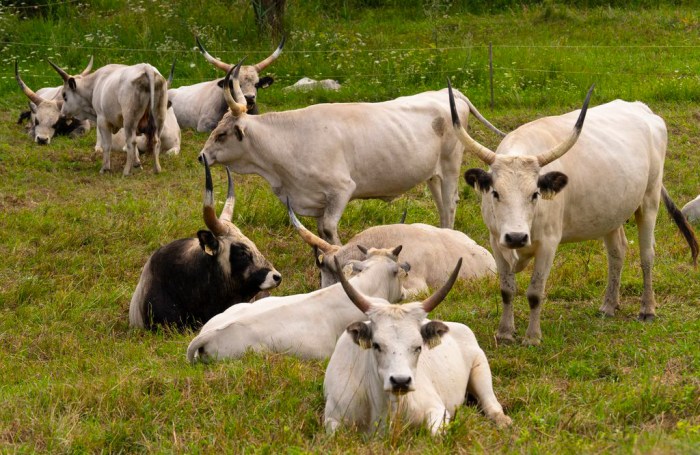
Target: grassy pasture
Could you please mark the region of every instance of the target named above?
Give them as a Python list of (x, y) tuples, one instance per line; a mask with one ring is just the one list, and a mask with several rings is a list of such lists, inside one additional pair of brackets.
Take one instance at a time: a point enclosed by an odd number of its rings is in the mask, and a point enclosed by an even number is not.
[[(469, 324), (490, 360), (496, 393), (515, 425), (500, 432), (473, 406), (462, 407), (445, 435), (433, 440), (427, 431), (398, 427), (372, 438), (346, 430), (327, 438), (322, 427), (324, 362), (310, 362), (280, 355), (247, 355), (243, 360), (189, 366), (183, 354), (194, 333), (146, 333), (128, 330), (128, 304), (146, 258), (159, 246), (202, 229), (201, 210), (203, 171), (195, 159), (208, 135), (184, 131), (181, 156), (161, 159), (163, 174), (153, 175), (149, 155), (143, 159), (145, 169), (128, 178), (121, 177), (122, 153), (113, 154), (114, 173), (99, 176), (101, 157), (93, 153), (94, 131), (77, 141), (59, 137), (50, 147), (33, 146), (15, 120), (27, 101), (14, 84), (12, 64), (18, 58), (23, 78), (34, 89), (61, 82), (43, 59), (48, 58), (75, 71), (94, 53), (96, 63), (149, 61), (165, 71), (177, 56), (176, 86), (219, 76), (194, 50), (193, 32), (199, 33), (212, 54), (233, 62), (245, 54), (258, 61), (273, 50), (278, 40), (257, 34), (249, 2), (179, 2), (98, 0), (79, 7), (75, 2), (51, 7), (45, 16), (24, 16), (23, 11), (0, 9), (0, 107), (0, 297), (0, 445), (2, 453), (132, 452), (193, 453), (285, 452), (696, 453), (700, 450), (700, 273), (690, 265), (687, 247), (662, 209), (657, 223), (655, 281), (659, 318), (649, 325), (636, 322), (642, 285), (634, 222), (625, 227), (631, 243), (622, 279), (622, 307), (616, 318), (602, 318), (597, 314), (606, 282), (606, 262), (602, 241), (560, 246), (549, 282), (542, 320), (543, 344), (535, 348), (497, 345), (493, 336), (501, 313), (497, 279), (487, 279), (458, 285), (433, 317)], [(423, 2), (412, 9), (397, 2), (288, 2), (288, 45), (270, 70), (277, 83), (260, 93), (261, 111), (285, 110), (323, 101), (381, 100), (443, 87), (448, 75), (496, 126), (508, 131), (529, 120), (578, 108), (590, 83), (598, 83), (592, 105), (618, 98), (643, 100), (666, 120), (670, 135), (664, 182), (679, 206), (698, 195), (698, 155), (700, 147), (700, 15), (695, 5), (624, 9), (610, 8), (571, 9), (551, 2), (474, 16), (461, 3)], [(284, 209), (258, 176), (236, 176), (237, 198), (235, 221), (285, 277), (276, 296), (315, 290), (318, 279), (309, 250), (290, 228)], [(409, 222), (438, 223), (436, 211), (424, 186), (389, 204), (377, 201), (352, 201), (340, 222), (343, 240), (367, 227), (397, 221), (406, 207)], [(483, 245), (488, 238), (473, 190), (464, 187), (455, 225)], [(338, 79), (344, 86), (338, 93), (289, 93), (281, 90), (303, 76)], [(494, 43), (495, 109), (489, 109), (487, 43)], [(527, 322), (527, 304), (522, 292), (516, 302), (516, 328), (523, 335)], [(216, 198), (223, 204), (226, 177), (220, 168), (214, 168)], [(471, 124), (475, 136), (491, 147), (497, 140), (479, 124)], [(530, 268), (517, 279), (521, 291), (527, 286)], [(464, 169), (480, 163), (465, 155)]]

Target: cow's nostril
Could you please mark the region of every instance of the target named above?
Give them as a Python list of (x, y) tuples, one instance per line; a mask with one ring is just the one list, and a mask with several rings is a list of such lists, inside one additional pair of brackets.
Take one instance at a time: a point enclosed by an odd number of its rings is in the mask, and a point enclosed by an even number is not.
[(278, 283), (281, 282), (282, 278), (281, 274), (274, 274), (273, 276), (273, 280)]
[(391, 383), (393, 387), (406, 387), (411, 383), (412, 379), (410, 376), (391, 376), (390, 379), (390, 383)]
[(504, 237), (505, 241), (508, 246), (517, 247), (525, 246), (527, 244), (529, 236), (527, 233), (517, 232), (512, 232), (510, 233), (506, 233)]
[(201, 163), (203, 163), (203, 156), (201, 153), (198, 157), (198, 161)]

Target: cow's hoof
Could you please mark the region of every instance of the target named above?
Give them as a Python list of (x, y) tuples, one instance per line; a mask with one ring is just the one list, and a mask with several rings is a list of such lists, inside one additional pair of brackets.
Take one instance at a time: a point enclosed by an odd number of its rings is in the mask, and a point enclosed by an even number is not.
[(101, 168), (99, 172), (101, 174), (109, 173), (111, 170), (108, 168)]
[(600, 307), (599, 312), (602, 317), (613, 317), (615, 316), (615, 312), (616, 311), (605, 308)]
[(656, 315), (654, 314), (650, 314), (640, 313), (638, 316), (638, 320), (644, 322), (652, 322), (656, 317)]
[(525, 346), (537, 346), (541, 344), (541, 339), (534, 337), (525, 337), (522, 341), (522, 345)]
[(179, 155), (180, 151), (180, 149), (178, 148), (173, 148), (171, 149), (166, 151), (165, 154), (167, 156), (174, 156)]
[(508, 333), (497, 333), (496, 336), (497, 341), (502, 344), (513, 344), (515, 343), (515, 339), (512, 334)]
[(504, 414), (501, 414), (496, 416), (492, 419), (498, 428), (504, 428), (512, 425), (512, 419)]
[(136, 168), (141, 168), (142, 164), (140, 161), (138, 161), (134, 163), (133, 167)]

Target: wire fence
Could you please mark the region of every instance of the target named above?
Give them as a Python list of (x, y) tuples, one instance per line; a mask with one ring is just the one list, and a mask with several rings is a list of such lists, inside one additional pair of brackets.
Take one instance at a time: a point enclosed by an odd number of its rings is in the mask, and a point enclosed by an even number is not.
[[(567, 76), (624, 77), (691, 78), (700, 80), (700, 65), (692, 62), (700, 60), (691, 58), (685, 67), (669, 71), (642, 71), (610, 69), (581, 70), (554, 68), (536, 68), (513, 65), (507, 66), (500, 64), (492, 68), (502, 73), (526, 75), (531, 74), (547, 74)], [(175, 56), (199, 56), (199, 50), (194, 46), (186, 49), (140, 48), (88, 45), (65, 45), (16, 41), (0, 41), (0, 55), (9, 51), (8, 47), (22, 47), (52, 51), (59, 49), (84, 50), (88, 54), (96, 52), (123, 53), (144, 53), (165, 54)], [(318, 49), (285, 49), (283, 54), (309, 55), (313, 54), (338, 55), (357, 53), (364, 53), (370, 56), (377, 54), (391, 54), (415, 52), (447, 53), (466, 52), (477, 50), (487, 51), (489, 44), (470, 44), (461, 46), (376, 48)], [(559, 44), (541, 45), (532, 45), (492, 44), (497, 56), (499, 49), (547, 49), (555, 51), (568, 51), (584, 49), (620, 50), (635, 49), (655, 51), (700, 50), (700, 45), (639, 45), (631, 44), (609, 45), (563, 45)], [(407, 77), (419, 77), (424, 73), (424, 69), (415, 68), (407, 70), (373, 71), (332, 73), (312, 76), (321, 79), (365, 80), (369, 79), (394, 80)], [(270, 54), (270, 50), (239, 50), (235, 51), (217, 50), (209, 50), (213, 54), (239, 55), (258, 54), (266, 56)], [(272, 70), (271, 71), (279, 80), (297, 80), (310, 74)], [(429, 74), (441, 76), (452, 75), (463, 68), (441, 69), (432, 68)], [(22, 77), (31, 80), (46, 79), (48, 74), (35, 74), (26, 70), (21, 72)], [(191, 78), (177, 77), (178, 83), (182, 85), (201, 82), (207, 77)], [(11, 71), (0, 77), (2, 79), (15, 78)], [(488, 60), (484, 65), (480, 70), (488, 70)], [(24, 58), (19, 61), (26, 63), (28, 59)], [(382, 65), (374, 65), (370, 68), (377, 68)], [(691, 68), (691, 64), (699, 69)]]

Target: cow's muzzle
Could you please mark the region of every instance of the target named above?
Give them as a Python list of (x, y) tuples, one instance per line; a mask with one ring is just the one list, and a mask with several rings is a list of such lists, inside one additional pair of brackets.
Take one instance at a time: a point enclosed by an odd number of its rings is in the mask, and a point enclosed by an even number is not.
[(45, 145), (49, 144), (49, 138), (47, 137), (40, 136), (36, 136), (36, 143), (41, 145)]
[(526, 246), (530, 244), (529, 234), (524, 232), (508, 232), (503, 237), (503, 242), (506, 247), (512, 249), (516, 249), (521, 248)]
[(413, 390), (412, 377), (410, 376), (400, 376), (390, 376), (389, 380), (391, 385), (391, 393), (397, 395), (403, 395)]

